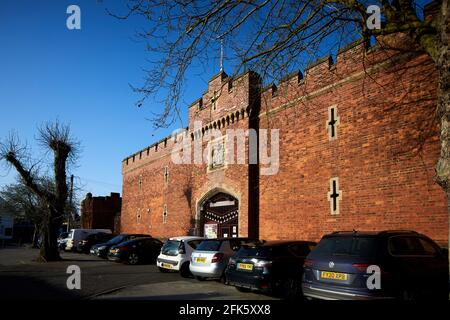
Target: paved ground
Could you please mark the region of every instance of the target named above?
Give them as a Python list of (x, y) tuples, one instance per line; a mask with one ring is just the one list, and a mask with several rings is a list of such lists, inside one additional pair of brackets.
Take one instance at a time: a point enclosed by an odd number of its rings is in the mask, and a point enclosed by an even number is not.
[[(166, 300), (201, 299), (214, 299), (259, 300), (275, 299), (273, 297), (252, 293), (241, 293), (231, 286), (226, 286), (216, 281), (205, 281), (201, 282), (194, 279), (185, 279), (180, 277), (178, 273), (160, 273), (155, 265), (142, 265), (132, 266), (108, 261), (88, 255), (72, 253), (62, 253), (63, 261), (58, 262), (42, 263), (33, 261), (38, 255), (37, 249), (23, 248), (1, 248), (0, 253), (0, 298), (17, 299), (87, 299)], [(66, 281), (69, 276), (66, 272), (69, 265), (78, 265), (81, 270), (81, 290), (67, 290)]]

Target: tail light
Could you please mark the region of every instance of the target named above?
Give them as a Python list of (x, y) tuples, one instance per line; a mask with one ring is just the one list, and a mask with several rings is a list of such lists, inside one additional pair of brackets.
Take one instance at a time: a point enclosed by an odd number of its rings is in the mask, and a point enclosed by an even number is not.
[(262, 260), (254, 263), (254, 267), (258, 268), (262, 268), (263, 270), (263, 274), (265, 274), (269, 273), (269, 270), (272, 266), (272, 261), (266, 261)]
[[(352, 266), (360, 272), (365, 273), (373, 273), (373, 270), (368, 271), (369, 266), (373, 266), (370, 264), (357, 264), (352, 264)], [(381, 274), (388, 274), (389, 272), (390, 271), (386, 270), (385, 266), (375, 265), (378, 267)]]
[(367, 268), (371, 265), (369, 264), (360, 264), (356, 263), (351, 265), (360, 272), (365, 273), (367, 272)]
[(259, 262), (255, 262), (254, 265), (256, 267), (271, 267), (272, 265), (272, 261), (257, 261)]
[(213, 259), (212, 257), (211, 263), (216, 263), (221, 261), (224, 255), (223, 253), (216, 253), (215, 255), (214, 253)]
[(309, 259), (305, 259), (304, 262), (303, 267), (305, 268), (309, 268), (313, 266), (313, 261)]

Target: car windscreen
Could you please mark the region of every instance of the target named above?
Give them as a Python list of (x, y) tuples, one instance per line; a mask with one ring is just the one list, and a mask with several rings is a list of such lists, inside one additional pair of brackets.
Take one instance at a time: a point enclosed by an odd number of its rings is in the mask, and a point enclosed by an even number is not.
[[(117, 243), (117, 245), (119, 245), (125, 247), (134, 245), (138, 243), (139, 241), (140, 240), (133, 239), (131, 240), (129, 240), (122, 242)], [(125, 237), (124, 238), (125, 240)]]
[(376, 254), (376, 237), (356, 237), (350, 236), (348, 237), (338, 236), (336, 237), (326, 237), (322, 239), (310, 255), (317, 256), (341, 256), (364, 257), (370, 257)]
[(170, 255), (173, 256), (178, 255), (178, 251), (180, 247), (181, 243), (181, 241), (175, 240), (169, 240), (163, 245), (162, 249), (162, 253), (166, 255)]
[(196, 250), (199, 251), (217, 251), (219, 250), (221, 245), (221, 241), (215, 240), (205, 240), (200, 243)]
[(124, 241), (125, 240), (125, 236), (123, 235), (119, 235), (111, 239), (107, 242), (107, 244), (111, 244), (112, 245), (120, 243)]
[(272, 254), (272, 249), (271, 247), (259, 246), (254, 247), (246, 246), (245, 245), (240, 248), (236, 254), (236, 256), (241, 257), (263, 258), (270, 258)]

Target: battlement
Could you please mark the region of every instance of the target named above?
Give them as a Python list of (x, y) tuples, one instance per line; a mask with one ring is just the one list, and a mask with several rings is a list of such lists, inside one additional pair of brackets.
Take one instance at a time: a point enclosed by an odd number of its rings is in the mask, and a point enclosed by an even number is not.
[[(305, 68), (304, 73), (298, 70), (287, 75), (280, 79), (278, 84), (272, 83), (262, 88), (260, 75), (253, 71), (247, 71), (232, 78), (222, 71), (211, 78), (208, 82), (208, 87), (201, 97), (193, 102), (189, 107), (189, 126), (184, 134), (188, 135), (192, 140), (203, 135), (209, 130), (223, 128), (237, 120), (250, 116), (252, 112), (252, 100), (256, 94), (264, 104), (260, 112), (270, 111), (289, 101), (293, 100), (300, 96), (306, 96), (314, 92), (319, 92), (328, 86), (332, 86), (343, 80), (362, 74), (371, 68), (378, 66), (385, 62), (390, 61), (393, 56), (399, 55), (399, 51), (393, 50), (386, 50), (386, 44), (399, 43), (404, 46), (404, 36), (396, 35), (379, 37), (376, 44), (369, 48), (362, 39), (353, 42), (340, 49), (337, 53), (335, 61), (329, 56), (321, 58), (311, 63)], [(123, 167), (142, 161), (150, 161), (169, 154), (176, 141), (176, 137), (168, 136), (137, 152), (123, 159)], [(195, 133), (193, 127), (194, 121), (201, 121), (203, 127)]]

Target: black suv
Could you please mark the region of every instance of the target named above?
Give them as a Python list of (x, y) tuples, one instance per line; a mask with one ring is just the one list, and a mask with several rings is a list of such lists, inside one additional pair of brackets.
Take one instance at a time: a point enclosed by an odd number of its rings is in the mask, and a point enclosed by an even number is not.
[(87, 238), (78, 242), (76, 249), (79, 252), (89, 254), (90, 250), (91, 247), (95, 245), (100, 243), (104, 243), (108, 241), (114, 237), (114, 235), (100, 232), (100, 233), (91, 234), (87, 236)]
[(107, 259), (107, 255), (111, 247), (120, 243), (138, 238), (146, 237), (151, 238), (151, 236), (146, 234), (121, 234), (116, 236), (108, 241), (107, 242), (94, 245), (91, 247), (90, 252), (91, 254), (102, 258)]
[(353, 232), (336, 232), (323, 237), (313, 252), (310, 253), (304, 263), (303, 292), (306, 297), (324, 299), (348, 299), (352, 300), (367, 299), (419, 299), (429, 297), (448, 300), (448, 289), (449, 283), (448, 272), (448, 250), (440, 248), (436, 243), (426, 236), (413, 231), (397, 231), (363, 232), (351, 231)]
[(295, 298), (301, 294), (301, 272), (304, 260), (317, 243), (305, 241), (264, 241), (251, 244), (244, 244), (229, 261), (228, 266), (225, 273), (228, 284), (234, 285), (239, 291), (252, 290), (282, 295), (288, 298)]

